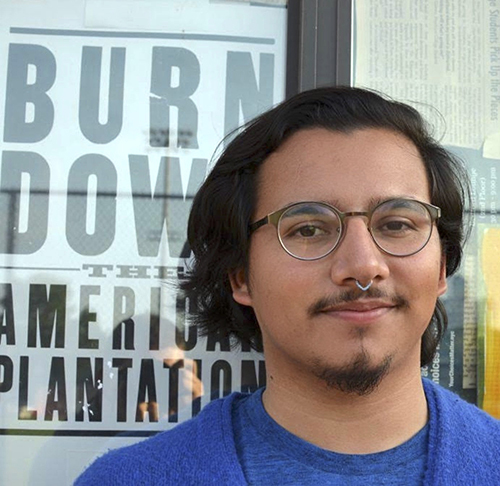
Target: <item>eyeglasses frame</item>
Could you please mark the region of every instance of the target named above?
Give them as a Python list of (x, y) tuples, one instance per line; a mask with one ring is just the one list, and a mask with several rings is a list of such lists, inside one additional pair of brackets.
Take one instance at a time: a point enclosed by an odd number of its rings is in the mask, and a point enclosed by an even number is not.
[[(285, 252), (296, 259), (306, 261), (312, 261), (324, 258), (333, 252), (339, 246), (345, 235), (345, 219), (349, 217), (367, 217), (367, 228), (374, 243), (381, 251), (389, 255), (397, 257), (407, 257), (415, 254), (421, 251), (428, 243), (432, 235), (434, 224), (441, 216), (441, 209), (437, 206), (414, 199), (408, 198), (392, 198), (381, 202), (368, 211), (359, 211), (343, 212), (328, 203), (316, 201), (301, 201), (290, 204), (269, 214), (249, 225), (249, 233), (250, 235), (264, 225), (269, 224), (275, 226), (279, 242)], [(313, 204), (321, 206), (333, 211), (339, 217), (340, 223), (340, 237), (332, 248), (326, 253), (318, 257), (307, 258), (295, 255), (288, 250), (282, 241), (278, 226), (281, 216), (288, 210), (292, 208), (304, 204)], [(431, 219), (431, 230), (427, 239), (423, 245), (417, 250), (408, 254), (400, 255), (393, 253), (381, 247), (374, 237), (370, 226), (372, 214), (382, 205), (393, 201), (407, 201), (416, 202), (425, 207), (429, 214)]]

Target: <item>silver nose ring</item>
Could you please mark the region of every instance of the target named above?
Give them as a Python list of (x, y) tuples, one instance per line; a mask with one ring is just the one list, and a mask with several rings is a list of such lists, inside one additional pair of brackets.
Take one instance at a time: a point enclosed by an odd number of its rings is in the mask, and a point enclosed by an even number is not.
[(372, 285), (373, 284), (373, 280), (370, 280), (368, 284), (365, 286), (364, 286), (357, 280), (355, 280), (355, 282), (358, 288), (363, 291), (367, 291)]

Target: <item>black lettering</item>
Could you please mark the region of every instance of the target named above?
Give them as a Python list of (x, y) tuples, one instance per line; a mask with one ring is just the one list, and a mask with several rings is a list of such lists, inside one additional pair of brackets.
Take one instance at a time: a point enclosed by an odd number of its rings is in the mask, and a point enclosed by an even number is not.
[[(114, 290), (114, 316), (113, 321), (115, 324), (113, 331), (113, 349), (121, 349), (134, 350), (134, 333), (135, 325), (134, 321), (131, 317), (135, 311), (135, 293), (130, 287), (116, 287)], [(125, 334), (125, 341), (123, 344), (123, 334)]]
[[(87, 154), (78, 158), (70, 169), (68, 180), (66, 223), (66, 238), (72, 249), (82, 255), (98, 255), (106, 251), (111, 246), (115, 235), (117, 183), (117, 174), (113, 163), (103, 155), (95, 154)], [(95, 224), (89, 228), (87, 222), (88, 204), (90, 197), (95, 198)], [(94, 195), (90, 190), (89, 182), (95, 182), (96, 190)]]
[[(225, 117), (224, 123), (225, 133), (228, 134), (242, 124), (241, 121), (247, 122), (268, 108), (272, 106), (274, 94), (274, 54), (260, 53), (259, 81), (258, 85), (250, 52), (238, 52), (230, 51), (227, 53), (226, 70)], [(240, 121), (240, 107), (244, 119)]]
[[(43, 246), (47, 236), (48, 224), (49, 192), (50, 170), (45, 159), (35, 152), (24, 152), (4, 151), (2, 155), (2, 161), (0, 193), (0, 210), (2, 214), (0, 221), (0, 253), (13, 254), (33, 254)], [(26, 228), (21, 228), (21, 212), (28, 213)], [(25, 183), (21, 180), (25, 175)], [(22, 208), (25, 204), (28, 208)]]
[[(28, 331), (28, 347), (37, 347), (37, 324), (39, 324), (40, 342), (40, 347), (47, 348), (51, 347), (52, 338), (55, 328), (55, 348), (64, 348), (65, 342), (66, 312), (66, 285), (54, 285), (48, 286), (41, 284), (31, 284), (29, 288)], [(47, 287), (49, 287), (49, 295), (47, 295)]]
[(149, 335), (149, 350), (159, 350), (160, 340), (160, 329), (161, 297), (161, 288), (152, 287), (150, 292), (151, 310), (150, 316)]
[(215, 332), (207, 335), (207, 351), (212, 352), (216, 350), (216, 345), (219, 344), (219, 349), (223, 352), (231, 350), (230, 342), (230, 338), (226, 335), (222, 335), (221, 332)]
[(76, 403), (75, 420), (80, 422), (84, 420), (84, 411), (88, 412), (88, 418), (90, 422), (102, 422), (102, 401), (103, 379), (103, 358), (95, 358), (95, 379), (92, 371), (91, 358), (77, 358), (76, 385)]
[(192, 386), (193, 392), (192, 399), (192, 417), (196, 416), (201, 410), (201, 394), (197, 393), (197, 391), (201, 392), (200, 388), (201, 384), (202, 376), (202, 359), (194, 359), (193, 362), (193, 379)]
[(117, 422), (126, 422), (127, 418), (127, 404), (128, 382), (128, 369), (132, 367), (132, 358), (114, 358), (112, 361), (112, 366), (118, 369), (117, 399)]
[(258, 361), (259, 372), (258, 373), (258, 378), (257, 380), (256, 363), (252, 360), (242, 360), (241, 365), (241, 393), (252, 393), (257, 390), (257, 389), (266, 385), (266, 374), (265, 361), (261, 360)]
[(180, 279), (185, 278), (185, 270), (183, 266), (154, 266), (156, 273), (151, 277), (157, 279)]
[(1, 376), (0, 385), (0, 393), (8, 392), (12, 389), (13, 383), (13, 363), (11, 359), (7, 356), (2, 355), (0, 358), (0, 378)]
[[(123, 120), (124, 91), (125, 77), (125, 48), (111, 48), (109, 83), (107, 96), (101, 95), (102, 47), (84, 46), (82, 50), (82, 62), (80, 88), (79, 117), (79, 122), (82, 133), (89, 141), (99, 144), (109, 143), (117, 137), (121, 131)], [(107, 122), (102, 125), (99, 120), (100, 101), (108, 98), (107, 115)]]
[(79, 343), (78, 345), (79, 349), (99, 349), (99, 339), (91, 339), (89, 336), (89, 326), (91, 322), (96, 322), (97, 318), (97, 314), (90, 311), (90, 295), (100, 295), (100, 286), (90, 286), (82, 285), (80, 289), (80, 303), (79, 326)]
[[(56, 64), (55, 57), (49, 49), (40, 45), (10, 44), (9, 51), (5, 103), (4, 134), (4, 141), (16, 143), (36, 143), (47, 137), (52, 128), (54, 120), (54, 106), (47, 92), (52, 86), (55, 80), (56, 72)], [(29, 80), (29, 71), (30, 65), (35, 71), (36, 75), (34, 80)], [(32, 117), (28, 113), (28, 106), (32, 108)]]
[(0, 346), (2, 343), (2, 336), (5, 335), (7, 345), (15, 345), (15, 339), (14, 316), (13, 306), (12, 285), (10, 284), (0, 284)]
[(184, 368), (184, 360), (180, 359), (166, 359), (162, 361), (164, 369), (169, 369), (169, 383), (168, 406), (168, 421), (172, 423), (178, 422), (179, 404), (178, 400), (179, 396), (179, 369)]
[(25, 356), (20, 356), (19, 386), (18, 415), (19, 420), (37, 420), (37, 411), (32, 409), (28, 409), (28, 401), (29, 379), (29, 357)]
[[(223, 360), (218, 360), (212, 365), (211, 372), (211, 381), (210, 392), (211, 400), (229, 395), (232, 390), (232, 370), (230, 365), (227, 361)], [(222, 380), (222, 386), (220, 385)]]
[(117, 265), (116, 267), (119, 271), (116, 278), (137, 278), (144, 279), (151, 278), (149, 274), (150, 267), (142, 265)]
[(176, 302), (176, 314), (175, 341), (178, 348), (187, 351), (191, 350), (196, 346), (198, 334), (197, 326), (192, 322), (188, 322), (186, 318), (186, 313), (189, 313), (189, 299), (177, 293)]
[[(150, 111), (150, 145), (154, 147), (169, 147), (173, 123), (170, 117), (171, 113), (171, 107), (176, 107), (178, 115), (177, 126), (177, 147), (188, 148), (198, 148), (197, 132), (198, 128), (198, 111), (194, 102), (190, 97), (197, 89), (200, 79), (200, 64), (195, 54), (185, 48), (169, 47), (153, 47), (151, 82)], [(178, 70), (179, 77), (177, 85), (173, 86), (172, 80), (174, 67)]]
[(159, 417), (158, 412), (158, 406), (156, 390), (156, 386), (154, 368), (154, 363), (153, 359), (142, 359), (141, 363), (139, 385), (136, 410), (135, 422), (143, 422), (145, 414), (148, 413), (150, 422), (157, 422)]
[(95, 264), (83, 264), (82, 267), (83, 270), (90, 270), (89, 276), (91, 277), (104, 278), (108, 276), (106, 272), (103, 271), (106, 270), (113, 270), (114, 266), (112, 265), (107, 264), (103, 265)]
[(53, 421), (54, 410), (58, 412), (58, 417), (59, 421), (68, 421), (67, 412), (66, 383), (65, 377), (64, 358), (62, 357), (52, 357), (47, 396), (44, 421)]
[(166, 225), (167, 230), (168, 246), (170, 256), (176, 258), (188, 258), (191, 252), (185, 243), (187, 237), (186, 233), (187, 219), (194, 195), (202, 183), (206, 175), (207, 165), (207, 159), (193, 159), (186, 195), (183, 194), (180, 165), (179, 158), (162, 157), (157, 175), (154, 193), (152, 191), (148, 156), (130, 155), (129, 160), (135, 226), (138, 250), (140, 256), (151, 256), (155, 257), (159, 255), (162, 231)]

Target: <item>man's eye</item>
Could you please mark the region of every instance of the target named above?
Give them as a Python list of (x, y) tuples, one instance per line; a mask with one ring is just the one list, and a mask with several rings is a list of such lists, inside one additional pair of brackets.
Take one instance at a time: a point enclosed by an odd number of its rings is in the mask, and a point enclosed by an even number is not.
[(392, 221), (390, 222), (385, 224), (385, 228), (388, 230), (395, 231), (400, 231), (408, 227), (406, 224), (401, 221)]
[(326, 234), (326, 232), (323, 228), (313, 225), (305, 225), (296, 229), (292, 232), (292, 236), (296, 235), (305, 238), (309, 238), (321, 236), (325, 234)]
[(377, 231), (382, 233), (389, 234), (389, 233), (394, 234), (402, 234), (415, 229), (415, 225), (413, 225), (410, 221), (396, 220), (386, 221), (382, 224), (378, 225)]
[(307, 237), (311, 237), (316, 235), (318, 231), (318, 229), (316, 227), (312, 226), (302, 226), (297, 232), (301, 235), (299, 236)]

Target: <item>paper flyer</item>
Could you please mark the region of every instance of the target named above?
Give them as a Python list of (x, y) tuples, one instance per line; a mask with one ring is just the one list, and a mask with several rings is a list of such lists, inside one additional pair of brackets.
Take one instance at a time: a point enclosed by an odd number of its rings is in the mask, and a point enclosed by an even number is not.
[(500, 167), (500, 0), (479, 0), (448, 2), (428, 0), (421, 1), (355, 0), (354, 5), (353, 85), (378, 90), (396, 99), (413, 105), (428, 120), (436, 138), (465, 162), (471, 181), (473, 227), (459, 272), (448, 281), (448, 291), (443, 299), (449, 318), (448, 330), (432, 364), (423, 370), (423, 375), (456, 392), (471, 403), (477, 403), (496, 416), (500, 415), (500, 397), (497, 389), (500, 382), (500, 357), (497, 336), (496, 268), (499, 261), (497, 233), (500, 226), (498, 178)]

